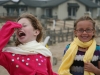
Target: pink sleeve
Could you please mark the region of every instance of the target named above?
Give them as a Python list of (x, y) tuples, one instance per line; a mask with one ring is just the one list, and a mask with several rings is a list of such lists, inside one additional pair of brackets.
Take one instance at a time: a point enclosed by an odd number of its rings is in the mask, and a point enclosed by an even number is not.
[(53, 72), (52, 67), (49, 56), (47, 59), (47, 63), (48, 73), (50, 75), (59, 75), (57, 73)]
[(3, 25), (3, 26), (0, 31), (0, 51), (1, 51), (3, 47), (7, 44), (11, 36), (14, 32), (14, 28), (20, 28), (22, 26), (19, 24), (14, 22), (8, 21)]

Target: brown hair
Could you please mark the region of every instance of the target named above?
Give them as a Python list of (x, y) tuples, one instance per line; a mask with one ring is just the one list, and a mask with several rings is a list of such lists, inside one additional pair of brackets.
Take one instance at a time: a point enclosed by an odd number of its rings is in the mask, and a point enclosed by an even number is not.
[[(77, 24), (78, 22), (86, 20), (91, 21), (93, 25), (93, 29), (95, 30), (95, 21), (89, 16), (83, 16), (79, 18), (79, 19), (74, 22), (74, 30), (76, 30)], [(96, 33), (95, 35), (94, 33), (93, 38), (96, 37)]]
[[(17, 23), (20, 19), (25, 18), (27, 18), (31, 23), (35, 30), (36, 29), (40, 31), (40, 32), (36, 39), (37, 42), (40, 42), (42, 39), (43, 35), (42, 26), (36, 17), (31, 14), (27, 13), (25, 13), (20, 16), (19, 17), (17, 20)], [(15, 42), (15, 45), (17, 46), (22, 43), (17, 39)]]

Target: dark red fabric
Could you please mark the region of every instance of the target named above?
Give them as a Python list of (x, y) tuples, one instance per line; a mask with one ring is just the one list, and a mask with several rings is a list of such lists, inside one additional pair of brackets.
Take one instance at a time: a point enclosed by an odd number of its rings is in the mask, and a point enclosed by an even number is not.
[(23, 27), (21, 25), (15, 22), (7, 21), (3, 26), (0, 31), (0, 50), (7, 44), (10, 38), (14, 32), (15, 27), (16, 28), (18, 28)]

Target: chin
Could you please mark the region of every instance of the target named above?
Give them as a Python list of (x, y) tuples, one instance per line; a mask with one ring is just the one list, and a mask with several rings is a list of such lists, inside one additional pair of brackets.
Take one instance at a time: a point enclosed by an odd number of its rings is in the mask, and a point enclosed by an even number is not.
[(24, 43), (28, 43), (26, 41), (22, 40), (19, 41), (22, 43), (23, 44)]
[(83, 42), (88, 42), (90, 40), (80, 40)]

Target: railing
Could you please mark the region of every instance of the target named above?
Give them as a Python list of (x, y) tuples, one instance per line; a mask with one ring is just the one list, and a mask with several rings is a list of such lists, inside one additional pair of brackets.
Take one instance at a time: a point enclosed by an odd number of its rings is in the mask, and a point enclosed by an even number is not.
[(16, 17), (20, 15), (17, 13), (0, 13), (0, 17)]
[(48, 43), (50, 45), (54, 44), (58, 42), (71, 41), (73, 40), (73, 28), (68, 28), (64, 30), (60, 29), (61, 30), (52, 30), (48, 29), (44, 32), (46, 32), (44, 38), (47, 36), (50, 36), (50, 39)]

